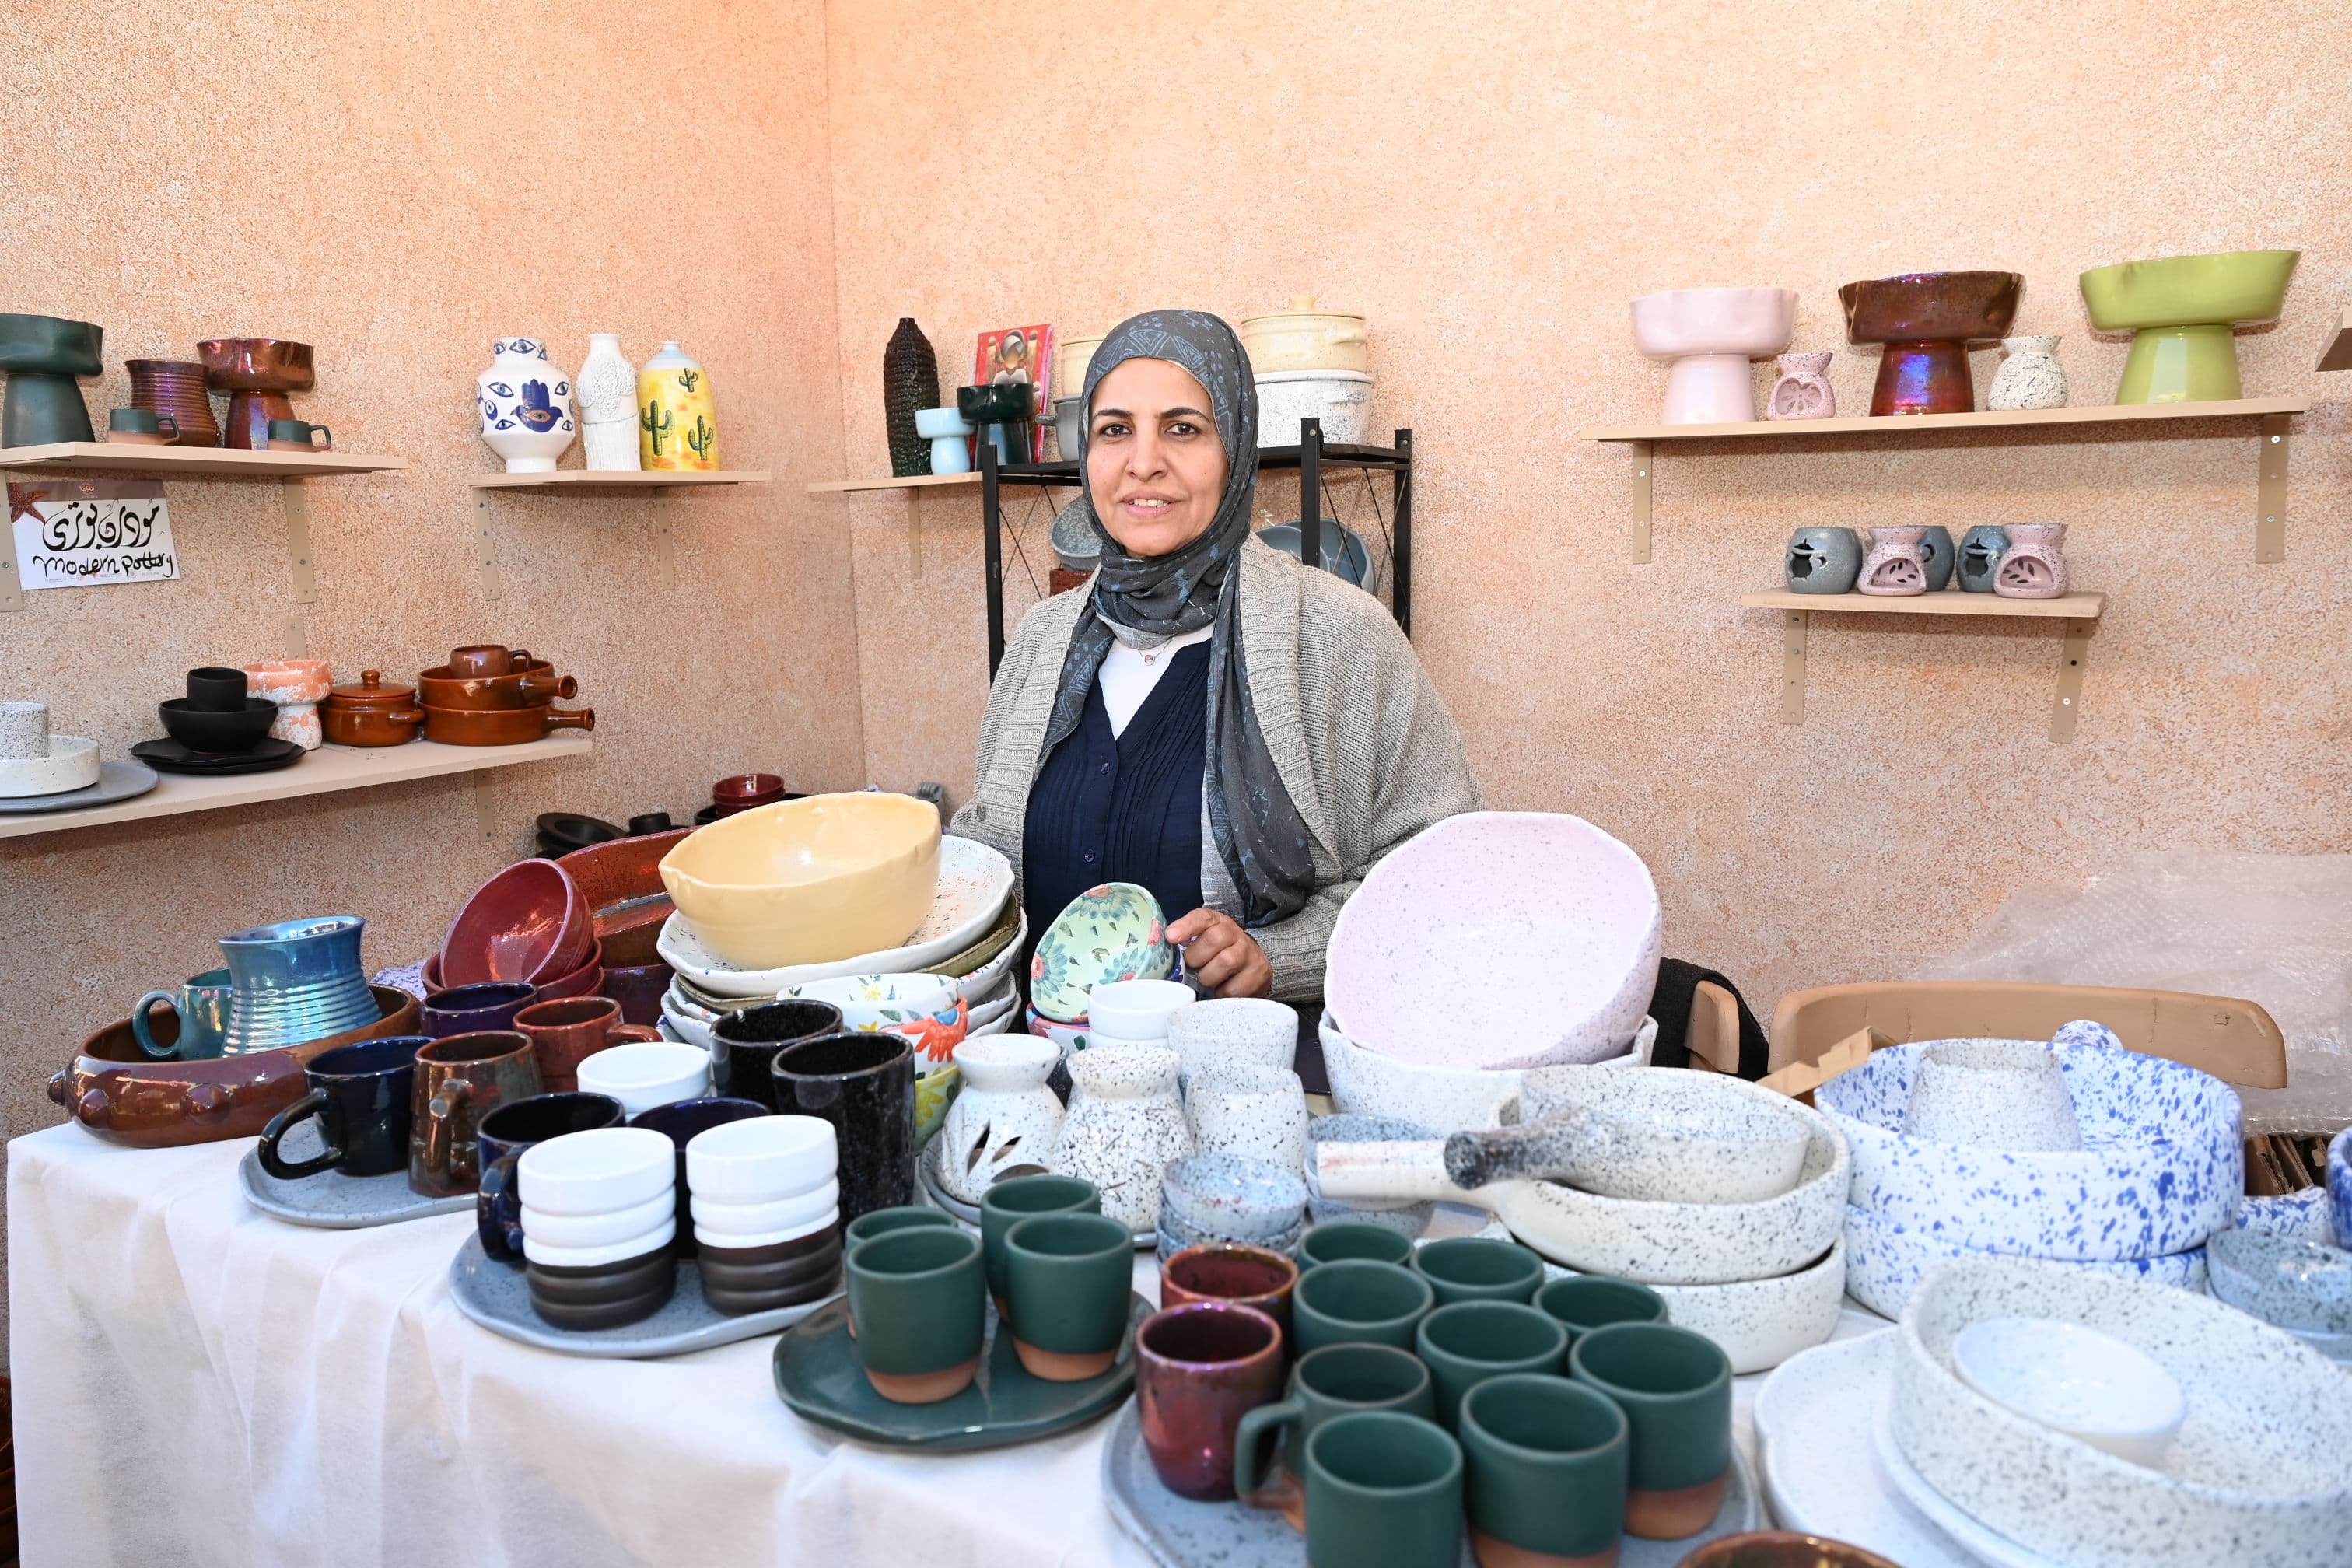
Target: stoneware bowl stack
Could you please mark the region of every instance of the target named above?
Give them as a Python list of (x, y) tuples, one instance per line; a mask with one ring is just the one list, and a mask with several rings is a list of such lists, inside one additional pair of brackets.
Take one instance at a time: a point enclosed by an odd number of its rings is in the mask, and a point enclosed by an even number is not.
[(1227, 1153), (1190, 1154), (1168, 1164), (1162, 1172), (1158, 1253), (1162, 1261), (1188, 1247), (1236, 1241), (1289, 1256), (1305, 1233), (1307, 1190), (1299, 1173), (1268, 1161)]
[(2208, 1244), (2210, 1292), (2218, 1300), (2291, 1333), (2335, 1361), (2352, 1363), (2352, 1253), (2329, 1245), (2243, 1228), (2218, 1232)]

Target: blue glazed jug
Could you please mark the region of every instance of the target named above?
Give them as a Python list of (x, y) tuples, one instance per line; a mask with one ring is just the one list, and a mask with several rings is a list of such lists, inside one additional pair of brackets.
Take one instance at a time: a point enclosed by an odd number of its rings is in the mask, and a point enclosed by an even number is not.
[(362, 917), (336, 916), (289, 921), (238, 931), (218, 940), (231, 976), (232, 1004), (224, 1044), (226, 1054), (239, 1054), (301, 1044), (376, 1023), (381, 1015), (361, 964)]

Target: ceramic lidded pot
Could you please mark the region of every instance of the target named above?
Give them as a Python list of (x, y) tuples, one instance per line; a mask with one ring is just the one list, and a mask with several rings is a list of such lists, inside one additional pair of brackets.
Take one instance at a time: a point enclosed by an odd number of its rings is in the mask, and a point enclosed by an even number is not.
[(2065, 374), (2056, 356), (2060, 335), (2013, 336), (2001, 340), (2005, 356), (1990, 386), (1986, 399), (1989, 410), (2013, 411), (2061, 408), (2067, 405), (2068, 391)]
[(359, 684), (331, 688), (320, 715), (323, 737), (338, 744), (362, 747), (397, 745), (416, 738), (425, 715), (415, 702), (415, 688), (383, 683), (380, 670), (364, 670)]
[(1978, 525), (1970, 528), (1964, 536), (1958, 552), (1956, 571), (1960, 588), (1969, 593), (1990, 593), (1993, 591), (1993, 578), (2000, 562), (2009, 546), (2009, 538), (2006, 529), (1997, 525)]
[(1784, 353), (1776, 357), (1780, 374), (1768, 400), (1767, 417), (1773, 420), (1819, 419), (1835, 417), (1837, 410), (1835, 395), (1825, 373), (1833, 354), (1826, 351), (1800, 353)]
[(478, 376), (481, 437), (506, 461), (507, 472), (551, 472), (575, 436), (571, 379), (551, 364), (543, 341), (517, 336), (493, 342), (493, 363)]
[(1178, 1053), (1160, 1046), (1106, 1046), (1073, 1054), (1066, 1060), (1074, 1086), (1051, 1169), (1094, 1183), (1101, 1197), (1102, 1212), (1136, 1230), (1149, 1230), (1157, 1224), (1161, 1200), (1160, 1180), (1166, 1165), (1192, 1152), (1192, 1140), (1177, 1091)]
[(617, 333), (591, 333), (591, 349), (580, 370), (576, 384), (585, 465), (591, 470), (635, 471), (639, 468), (635, 400), (636, 372), (622, 353)]
[(2009, 524), (2007, 531), (2011, 545), (1995, 572), (1993, 590), (1998, 596), (2026, 599), (2047, 599), (2063, 597), (2068, 590), (2071, 574), (2061, 550), (2067, 527), (2063, 523)]
[(714, 400), (707, 373), (674, 342), (665, 342), (639, 371), (636, 393), (639, 415), (641, 468), (651, 470), (715, 470), (719, 468)]
[(1923, 527), (1871, 528), (1869, 551), (1864, 562), (1856, 586), (1859, 593), (1878, 596), (1906, 596), (1927, 593), (1927, 571), (1921, 542), (1926, 531)]
[(101, 374), (102, 328), (95, 324), (38, 315), (0, 314), (0, 368), (7, 376), (4, 410), (0, 408), (0, 445), (12, 447), (96, 439), (95, 433), (77, 378)]
[(1827, 526), (1800, 528), (1792, 534), (1783, 561), (1787, 589), (1799, 594), (1840, 595), (1853, 591), (1862, 567), (1863, 552), (1859, 537), (1852, 528)]

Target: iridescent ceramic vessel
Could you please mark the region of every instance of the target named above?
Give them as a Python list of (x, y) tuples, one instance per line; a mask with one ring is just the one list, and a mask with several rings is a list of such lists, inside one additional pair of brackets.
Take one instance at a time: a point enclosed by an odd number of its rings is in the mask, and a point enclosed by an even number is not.
[(1967, 343), (2004, 336), (2014, 316), (2022, 287), (2021, 276), (2012, 272), (1967, 271), (1913, 274), (1849, 283), (1839, 289), (1851, 342), (1885, 344), (1869, 412), (1872, 416), (1973, 412), (1976, 406)]

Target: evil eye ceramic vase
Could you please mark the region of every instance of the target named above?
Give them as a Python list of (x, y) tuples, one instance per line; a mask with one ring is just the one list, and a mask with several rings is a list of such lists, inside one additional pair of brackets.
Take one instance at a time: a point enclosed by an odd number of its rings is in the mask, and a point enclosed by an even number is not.
[(1957, 572), (1961, 590), (1971, 593), (1990, 593), (1993, 591), (1995, 572), (2010, 543), (2006, 529), (1997, 525), (1979, 525), (1969, 529), (1962, 541), (1958, 554)]
[(1840, 595), (1853, 590), (1861, 569), (1864, 552), (1856, 531), (1845, 527), (1817, 526), (1798, 529), (1791, 536), (1784, 560), (1786, 585), (1790, 591), (1801, 594)]
[(482, 439), (505, 460), (508, 472), (548, 472), (556, 469), (558, 458), (571, 446), (576, 433), (571, 378), (551, 364), (543, 342), (528, 338), (508, 338), (493, 342), (493, 364), (478, 377)]
[(2011, 524), (2007, 529), (2011, 547), (2002, 557), (1994, 575), (1994, 592), (1999, 596), (2024, 599), (2052, 599), (2065, 595), (2071, 577), (2062, 550), (2066, 524)]
[(1903, 596), (1925, 594), (1927, 586), (1927, 570), (1922, 546), (1923, 526), (1870, 529), (1870, 547), (1863, 563), (1856, 589), (1864, 595), (1878, 596)]

